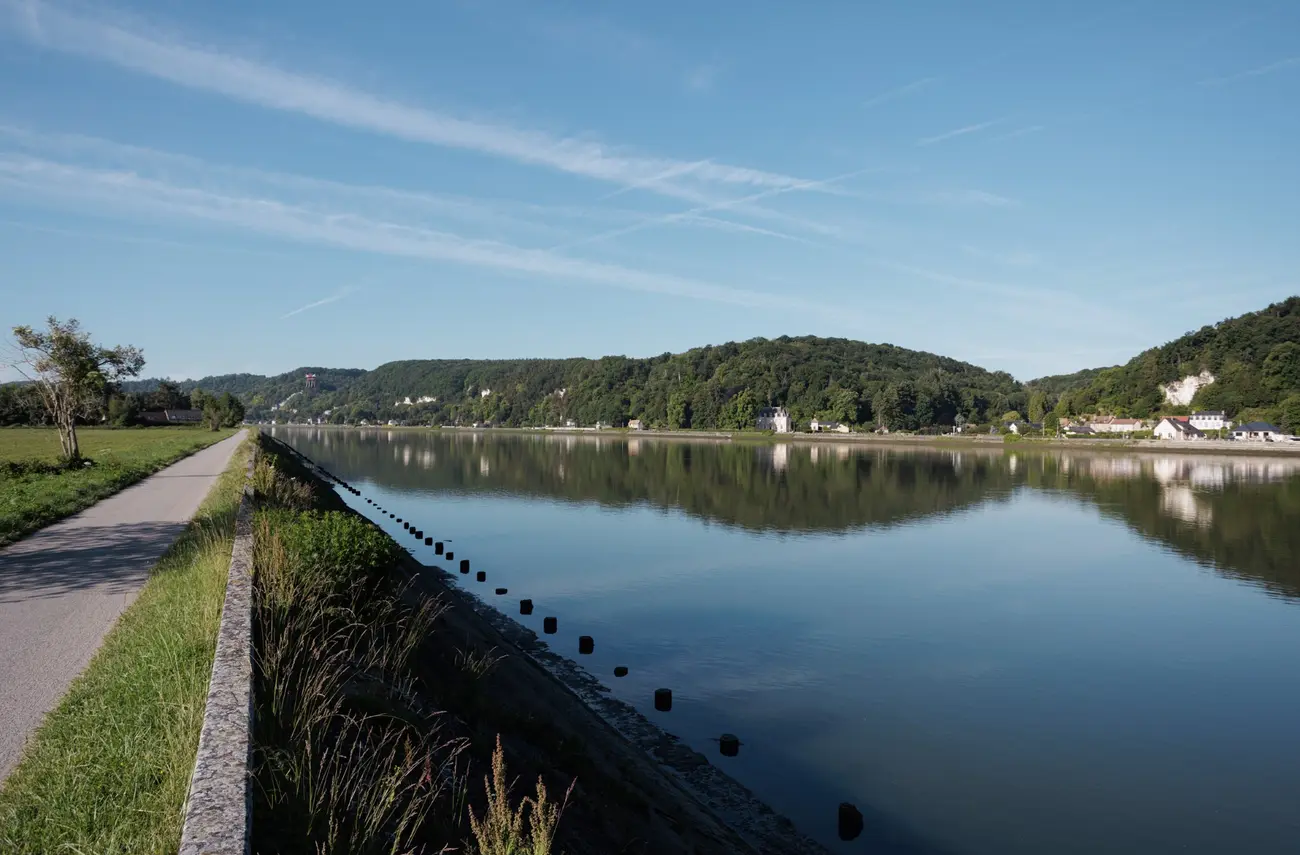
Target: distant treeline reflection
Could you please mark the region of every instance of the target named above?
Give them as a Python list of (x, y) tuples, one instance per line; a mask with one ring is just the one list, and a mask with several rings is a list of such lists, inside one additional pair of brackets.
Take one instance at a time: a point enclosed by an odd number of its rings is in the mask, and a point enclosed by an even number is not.
[(1170, 546), (1190, 558), (1288, 597), (1300, 597), (1300, 568), (1292, 558), (1300, 552), (1300, 462), (1284, 458), (1131, 455), (989, 450), (904, 449), (831, 443), (810, 445), (697, 442), (581, 435), (495, 435), (472, 432), (355, 431), (297, 428), (271, 430), (347, 479), (367, 479), (389, 488), (442, 493), (495, 493), (616, 506), (644, 504), (680, 511), (713, 522), (761, 531), (815, 533), (890, 526), (1007, 500), (1017, 488), (1050, 490), (1085, 501), (1108, 516), (1122, 520), (1142, 536)]

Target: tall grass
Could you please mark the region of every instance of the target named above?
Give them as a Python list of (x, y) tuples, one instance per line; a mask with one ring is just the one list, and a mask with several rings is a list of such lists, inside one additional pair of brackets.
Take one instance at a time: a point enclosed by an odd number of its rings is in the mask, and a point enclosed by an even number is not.
[[(292, 511), (275, 505), (295, 492), (285, 485), (263, 484), (255, 527), (255, 776), (258, 794), (254, 825), (257, 846), (265, 852), (363, 855), (422, 851), (431, 817), (451, 804), (457, 757), (466, 743), (443, 734), (441, 714), (422, 705), (411, 675), (411, 660), (432, 631), (443, 605), (392, 584), (389, 574), (398, 553), (393, 540), (354, 516), (337, 512)], [(272, 479), (288, 479), (276, 470)]]
[(556, 829), (574, 785), (570, 785), (562, 803), (557, 805), (549, 800), (547, 789), (541, 777), (537, 778), (535, 796), (522, 799), (517, 808), (511, 805), (510, 788), (501, 741), (498, 736), (492, 759), (491, 776), (484, 779), (487, 805), (481, 817), (470, 808), (470, 826), (479, 855), (551, 855)]
[(183, 805), (187, 795), (203, 716), (231, 553), (235, 516), (252, 445), (244, 444), (185, 531), (157, 566), (135, 602), (121, 617), (90, 664), (39, 729), (0, 794), (0, 853), (174, 853), (179, 844)]

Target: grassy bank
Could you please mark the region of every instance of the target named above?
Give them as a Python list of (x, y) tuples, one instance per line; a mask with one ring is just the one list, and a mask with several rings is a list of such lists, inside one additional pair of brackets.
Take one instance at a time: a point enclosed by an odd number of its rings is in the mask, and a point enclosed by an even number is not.
[[(472, 855), (655, 855), (671, 851), (713, 855), (824, 852), (818, 847), (752, 846), (684, 792), (679, 780), (641, 746), (621, 736), (476, 610), (482, 605), (468, 592), (456, 589), (442, 570), (417, 564), (379, 528), (351, 510), (280, 443), (263, 435), (265, 458), (277, 467), (259, 472), (261, 491), (255, 561), (256, 694), (254, 851), (281, 853), (466, 853)], [(708, 762), (663, 737), (654, 743), (697, 770)]]
[[(411, 587), (399, 571), (401, 551), (389, 536), (354, 513), (327, 509), (336, 498), (270, 442), (254, 477), (258, 507), (254, 525), (255, 763), (254, 850), (286, 854), (440, 852), (449, 846), (483, 855), (548, 855), (560, 811), (539, 781), (531, 799), (512, 800), (500, 744), (491, 759), (493, 784), (479, 813), (470, 809), (463, 753), (469, 744), (445, 710), (434, 685), (416, 664), (432, 645), (447, 646), (434, 629), (445, 606)], [(495, 664), (491, 657), (465, 656), (455, 666), (473, 679), (487, 675)]]
[(83, 509), (182, 458), (231, 435), (234, 430), (212, 431), (195, 427), (164, 427), (144, 429), (81, 428), (77, 431), (83, 455), (94, 464), (73, 470), (59, 467), (59, 443), (58, 433), (53, 428), (21, 428), (0, 430), (0, 546), (16, 540), (44, 526)]
[(56, 709), (48, 715), (0, 793), (0, 853), (174, 853), (179, 845), (182, 815), (200, 733), (233, 540), (235, 516), (252, 445), (243, 445), (184, 533), (155, 568), (139, 596), (106, 637), (103, 645)]

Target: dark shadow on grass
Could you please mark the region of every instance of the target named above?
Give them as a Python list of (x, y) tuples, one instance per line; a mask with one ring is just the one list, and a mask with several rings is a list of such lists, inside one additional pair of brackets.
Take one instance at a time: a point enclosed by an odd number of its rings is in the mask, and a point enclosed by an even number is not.
[(187, 522), (152, 522), (71, 528), (59, 526), (40, 531), (0, 551), (0, 603), (13, 603), (32, 599), (58, 597), (92, 588), (101, 593), (129, 593), (138, 589), (148, 577), (150, 570), (186, 528)]

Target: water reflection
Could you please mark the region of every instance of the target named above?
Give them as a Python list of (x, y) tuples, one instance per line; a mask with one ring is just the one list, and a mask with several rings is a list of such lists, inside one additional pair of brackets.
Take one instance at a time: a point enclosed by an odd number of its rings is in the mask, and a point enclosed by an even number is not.
[(312, 457), (326, 452), (343, 477), (364, 477), (389, 487), (426, 492), (528, 496), (619, 507), (643, 503), (746, 529), (794, 534), (888, 527), (1004, 501), (1020, 488), (1056, 491), (1088, 502), (1142, 535), (1236, 578), (1252, 581), (1285, 596), (1300, 597), (1300, 528), (1292, 524), (1300, 507), (1300, 459), (1196, 455), (1144, 455), (1066, 451), (1004, 452), (1001, 448), (946, 450), (836, 444), (762, 444), (564, 435), (495, 435), (478, 433), (274, 427), (274, 436), (292, 435), (294, 444)]

